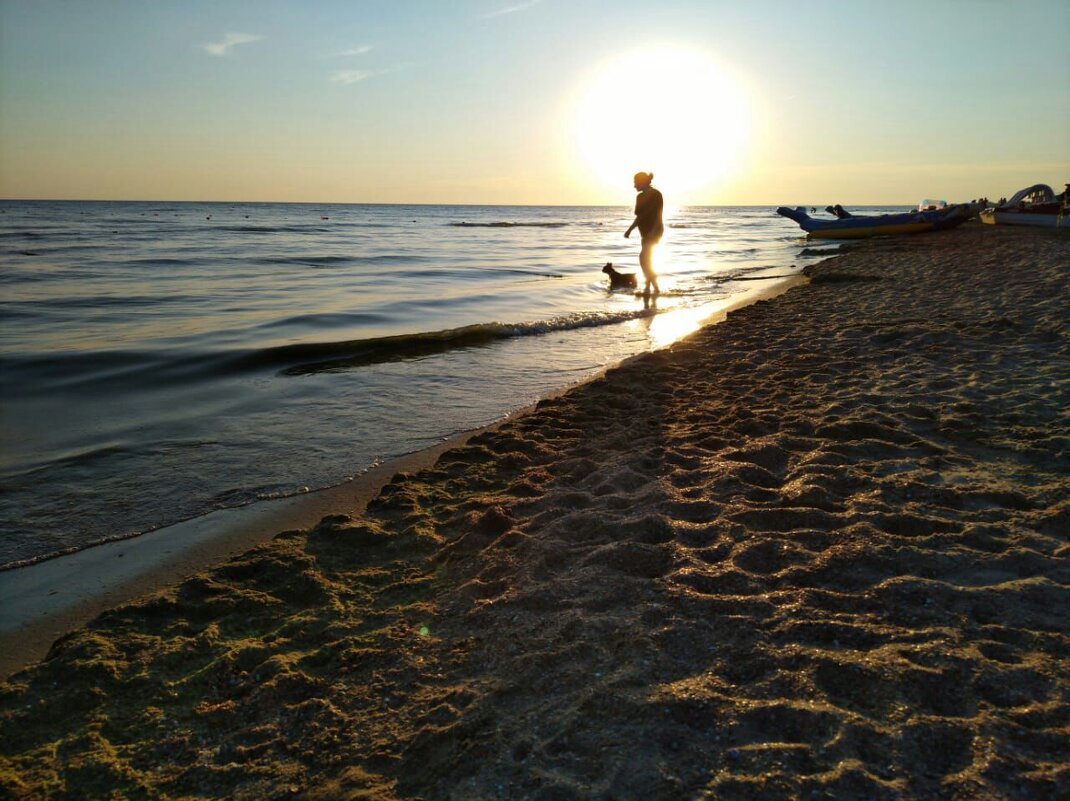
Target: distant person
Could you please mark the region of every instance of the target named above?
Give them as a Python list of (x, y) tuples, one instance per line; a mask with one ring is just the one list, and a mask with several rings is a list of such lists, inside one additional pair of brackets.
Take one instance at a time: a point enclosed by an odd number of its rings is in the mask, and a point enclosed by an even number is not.
[(644, 300), (650, 297), (652, 286), (654, 295), (661, 294), (653, 267), (653, 248), (660, 240), (664, 232), (662, 216), (664, 202), (662, 194), (651, 186), (653, 173), (639, 172), (634, 175), (634, 187), (638, 193), (635, 208), (635, 219), (624, 234), (627, 239), (635, 228), (639, 229), (641, 236), (641, 249), (639, 259), (641, 268), (645, 277)]

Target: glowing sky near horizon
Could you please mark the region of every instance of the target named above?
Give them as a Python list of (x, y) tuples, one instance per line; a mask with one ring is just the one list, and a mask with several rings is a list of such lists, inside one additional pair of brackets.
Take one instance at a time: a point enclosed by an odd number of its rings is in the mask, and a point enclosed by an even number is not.
[(670, 203), (726, 204), (911, 203), (924, 196), (957, 200), (1006, 194), (1033, 182), (1070, 182), (1070, 93), (1064, 88), (1070, 60), (1070, 4), (1060, 0), (1015, 3), (961, 0), (800, 4), (796, 2), (485, 0), (393, 3), (289, 0), (189, 2), (0, 0), (0, 197), (548, 204), (629, 203), (632, 171), (653, 169)]

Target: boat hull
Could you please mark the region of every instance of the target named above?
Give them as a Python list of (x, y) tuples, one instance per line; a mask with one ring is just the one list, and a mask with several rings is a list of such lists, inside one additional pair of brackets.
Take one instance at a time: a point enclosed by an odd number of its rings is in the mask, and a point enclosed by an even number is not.
[(994, 211), (988, 210), (980, 214), (981, 221), (987, 224), (1012, 225), (1053, 228), (1059, 228), (1070, 230), (1070, 215), (1046, 214), (1032, 214), (1027, 212), (1009, 211)]
[(900, 224), (886, 224), (861, 227), (843, 228), (817, 229), (807, 232), (810, 237), (820, 239), (853, 239), (887, 235), (909, 234), (935, 230), (935, 226), (931, 223), (904, 223)]
[(776, 209), (777, 213), (794, 221), (812, 238), (823, 239), (856, 239), (890, 235), (911, 234), (953, 228), (965, 221), (977, 211), (964, 203), (946, 210), (914, 212), (873, 216), (852, 216), (835, 220), (823, 220), (812, 218), (802, 210), (783, 207)]

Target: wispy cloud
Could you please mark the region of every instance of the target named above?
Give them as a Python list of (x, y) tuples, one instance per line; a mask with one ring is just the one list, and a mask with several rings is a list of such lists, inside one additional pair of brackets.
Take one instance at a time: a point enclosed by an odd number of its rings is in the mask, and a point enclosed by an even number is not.
[(538, 4), (542, 0), (526, 0), (525, 2), (521, 2), (510, 5), (484, 15), (483, 19), (489, 19), (525, 10)]
[(369, 78), (392, 73), (405, 69), (410, 65), (403, 63), (389, 67), (377, 69), (362, 69), (340, 70), (333, 72), (329, 77), (329, 81), (342, 85), (351, 85), (365, 80)]
[(346, 85), (357, 83), (383, 71), (363, 70), (340, 70), (331, 74), (329, 81), (336, 83)]
[(204, 50), (209, 53), (218, 56), (225, 56), (233, 46), (250, 43), (262, 40), (264, 37), (259, 35), (243, 33), (227, 33), (220, 41), (206, 43), (200, 46)]
[(374, 48), (371, 45), (363, 44), (358, 46), (335, 52), (328, 54), (326, 57), (333, 58), (357, 56), (366, 54)]

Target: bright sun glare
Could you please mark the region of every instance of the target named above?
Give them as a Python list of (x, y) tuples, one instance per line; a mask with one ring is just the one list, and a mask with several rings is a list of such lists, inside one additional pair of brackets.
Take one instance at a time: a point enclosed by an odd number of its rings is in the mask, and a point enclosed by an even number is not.
[(698, 51), (668, 46), (643, 49), (609, 61), (600, 68), (578, 98), (574, 114), (574, 141), (580, 163), (600, 189), (619, 191), (622, 184), (627, 185), (635, 171), (654, 171), (656, 185), (669, 192), (674, 205), (688, 195), (692, 202), (700, 200), (700, 193), (735, 171), (745, 146), (750, 122), (745, 95), (737, 81), (714, 61)]

